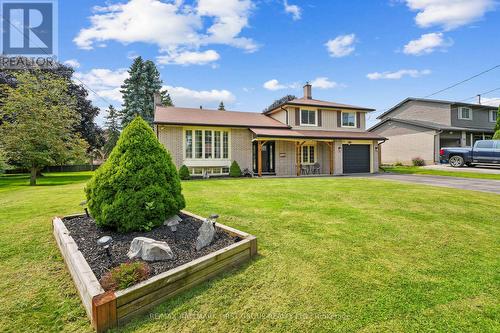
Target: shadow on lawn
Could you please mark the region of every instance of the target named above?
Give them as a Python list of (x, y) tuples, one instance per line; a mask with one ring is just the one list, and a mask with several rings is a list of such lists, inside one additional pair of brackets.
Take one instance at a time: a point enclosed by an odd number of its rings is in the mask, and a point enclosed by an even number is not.
[[(63, 185), (81, 182), (88, 180), (92, 177), (92, 172), (76, 172), (74, 173), (44, 173), (42, 177), (37, 178), (37, 186), (54, 186)], [(0, 175), (0, 188), (12, 187), (19, 186), (29, 186), (30, 174), (8, 174), (6, 175)]]
[[(231, 278), (235, 278), (244, 273), (260, 260), (264, 259), (263, 255), (258, 253), (251, 260), (233, 267), (229, 270), (194, 287), (185, 291), (178, 295), (166, 300), (162, 303), (151, 310), (147, 313), (140, 315), (124, 326), (113, 329), (112, 332), (132, 332), (144, 325), (158, 321), (168, 322), (177, 319), (182, 320), (183, 316), (192, 313), (195, 317), (197, 314), (190, 309), (177, 311), (178, 309), (182, 309), (188, 301), (208, 292), (212, 288), (214, 283)], [(202, 320), (204, 318), (198, 318), (198, 320)], [(185, 318), (184, 319), (189, 320), (189, 318)], [(199, 315), (202, 316), (201, 312)]]

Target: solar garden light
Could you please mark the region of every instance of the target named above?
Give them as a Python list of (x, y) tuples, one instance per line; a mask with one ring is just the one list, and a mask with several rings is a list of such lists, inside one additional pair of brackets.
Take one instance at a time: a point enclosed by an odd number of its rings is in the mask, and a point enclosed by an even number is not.
[(89, 214), (87, 206), (86, 208), (87, 201), (85, 200), (86, 201), (82, 201), (80, 204), (80, 206), (85, 206), (84, 208), (85, 214), (86, 212), (86, 217), (90, 217)]
[(220, 217), (219, 216), (218, 214), (212, 214), (211, 216), (210, 214), (209, 221), (211, 221), (213, 224), (214, 229), (216, 224), (216, 219)]
[(111, 258), (110, 245), (112, 242), (112, 237), (110, 236), (104, 236), (100, 238), (97, 241), (98, 246), (102, 247), (106, 252), (109, 258)]

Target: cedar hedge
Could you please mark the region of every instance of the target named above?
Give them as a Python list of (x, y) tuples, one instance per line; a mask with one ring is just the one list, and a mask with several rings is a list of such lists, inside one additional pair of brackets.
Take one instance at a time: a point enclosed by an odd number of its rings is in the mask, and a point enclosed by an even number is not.
[(185, 201), (181, 191), (181, 186), (179, 176), (170, 155), (157, 139), (151, 127), (140, 117), (136, 117), (123, 131), (117, 143), (106, 162), (97, 170), (85, 189), (89, 210), (97, 225), (123, 232), (148, 230), (161, 225), (168, 218), (176, 214), (185, 207)]

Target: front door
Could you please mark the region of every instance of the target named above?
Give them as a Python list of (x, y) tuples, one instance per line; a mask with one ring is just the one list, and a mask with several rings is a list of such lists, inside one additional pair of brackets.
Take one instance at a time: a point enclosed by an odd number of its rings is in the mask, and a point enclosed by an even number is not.
[[(267, 141), (262, 147), (262, 173), (275, 173), (275, 141)], [(254, 173), (258, 173), (258, 149), (257, 142), (253, 142), (253, 168)]]

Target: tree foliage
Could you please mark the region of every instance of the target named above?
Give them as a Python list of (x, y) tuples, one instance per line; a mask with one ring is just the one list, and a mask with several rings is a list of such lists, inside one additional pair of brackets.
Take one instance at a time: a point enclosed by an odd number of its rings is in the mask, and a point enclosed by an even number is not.
[(103, 147), (104, 141), (103, 130), (95, 123), (95, 119), (100, 110), (92, 104), (88, 97), (88, 90), (82, 85), (73, 80), (74, 70), (72, 67), (63, 64), (57, 63), (55, 67), (39, 69), (32, 68), (16, 69), (4, 69), (0, 74), (0, 84), (8, 84), (11, 88), (15, 88), (19, 85), (14, 74), (27, 71), (33, 75), (43, 75), (50, 73), (65, 80), (67, 87), (67, 92), (75, 101), (74, 109), (79, 115), (79, 121), (74, 124), (74, 131), (78, 133), (88, 144), (88, 152)]
[[(121, 87), (121, 91), (123, 95), (122, 122), (122, 128), (127, 125), (138, 115), (142, 117), (146, 122), (152, 125), (154, 116), (154, 93), (161, 93), (162, 83), (159, 72), (153, 62), (149, 60), (145, 61), (140, 57), (134, 58), (134, 60), (128, 72), (129, 76)], [(169, 97), (168, 93), (163, 92), (162, 98), (162, 102), (168, 103)]]
[(227, 110), (225, 108), (225, 106), (223, 102), (224, 101), (221, 101), (218, 107), (218, 110), (223, 111)]
[(4, 96), (3, 105), (0, 111), (0, 118), (7, 119), (0, 127), (0, 139), (9, 160), (15, 161), (18, 165), (31, 169), (31, 176), (30, 185), (36, 185), (36, 173), (45, 166), (62, 164), (84, 160), (87, 144), (74, 129), (75, 124), (80, 120), (78, 114), (75, 110), (75, 99), (69, 94), (67, 81), (50, 73), (37, 72), (33, 74), (26, 72), (14, 73), (18, 88), (14, 88), (7, 84), (0, 85)]
[(141, 230), (149, 230), (154, 227), (159, 226), (168, 218), (179, 212), (185, 205), (185, 201), (181, 191), (181, 186), (179, 176), (169, 154), (156, 138), (154, 132), (142, 118), (136, 117), (123, 131), (116, 145), (108, 159), (96, 172), (87, 185), (85, 190), (89, 209), (97, 225), (114, 229), (120, 232), (127, 232)]
[(266, 112), (274, 109), (281, 105), (294, 99), (296, 99), (297, 98), (293, 95), (286, 95), (281, 98), (276, 100), (270, 105), (266, 108), (265, 107), (264, 112)]
[(106, 157), (110, 155), (118, 140), (120, 135), (120, 115), (118, 111), (111, 105), (109, 105), (107, 114), (106, 119), (106, 142), (104, 145), (104, 153)]
[(497, 117), (495, 127), (494, 129), (496, 133), (497, 132), (500, 131), (500, 105), (499, 105), (497, 113)]
[(241, 177), (242, 174), (241, 169), (239, 165), (236, 161), (233, 161), (230, 167), (230, 171), (229, 173), (230, 177)]
[(7, 158), (5, 152), (0, 147), (0, 174), (4, 173), (7, 168)]
[(493, 137), (494, 140), (500, 140), (500, 129), (496, 131)]
[(164, 106), (174, 106), (173, 102), (167, 89), (162, 89), (160, 92), (161, 100), (161, 104)]

